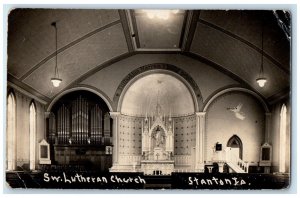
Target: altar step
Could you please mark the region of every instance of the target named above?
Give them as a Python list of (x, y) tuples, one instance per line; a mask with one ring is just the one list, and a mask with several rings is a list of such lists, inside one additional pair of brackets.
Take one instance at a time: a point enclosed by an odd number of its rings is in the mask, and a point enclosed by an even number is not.
[(147, 175), (149, 176), (144, 176), (145, 180), (146, 180), (146, 184), (144, 186), (145, 189), (171, 189), (172, 185), (172, 177), (170, 176), (152, 176)]

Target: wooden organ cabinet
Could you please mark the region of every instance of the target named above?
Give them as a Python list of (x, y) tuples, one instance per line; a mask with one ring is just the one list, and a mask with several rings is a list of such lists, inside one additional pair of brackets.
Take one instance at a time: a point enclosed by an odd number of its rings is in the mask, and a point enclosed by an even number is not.
[(48, 118), (47, 123), (48, 141), (51, 146), (52, 156), (52, 161), (59, 165), (67, 165), (82, 166), (86, 168), (94, 168), (98, 170), (107, 171), (111, 166), (112, 157), (111, 154), (105, 153), (105, 150), (112, 145), (111, 124), (112, 126), (111, 119), (109, 115), (108, 108), (103, 108), (104, 105), (87, 97), (86, 98), (81, 95), (74, 95), (59, 102), (55, 106), (52, 110)]

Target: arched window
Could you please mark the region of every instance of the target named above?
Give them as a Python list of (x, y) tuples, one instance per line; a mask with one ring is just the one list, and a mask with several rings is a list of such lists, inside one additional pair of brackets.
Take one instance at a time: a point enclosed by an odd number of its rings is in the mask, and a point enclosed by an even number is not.
[(15, 98), (13, 93), (11, 93), (8, 95), (7, 102), (7, 123), (6, 150), (6, 155), (7, 165), (6, 169), (9, 170), (15, 170), (16, 168), (16, 103)]
[(35, 102), (31, 102), (30, 107), (30, 116), (29, 114), (30, 120), (30, 127), (29, 125), (30, 133), (30, 170), (34, 170), (35, 168), (35, 163), (36, 145), (36, 107), (34, 103)]
[(287, 109), (285, 104), (283, 104), (281, 109), (280, 116), (280, 127), (279, 152), (279, 172), (283, 173), (286, 172), (286, 166), (285, 168), (286, 160), (286, 135), (287, 129), (286, 131), (287, 125), (286, 126), (287, 116)]

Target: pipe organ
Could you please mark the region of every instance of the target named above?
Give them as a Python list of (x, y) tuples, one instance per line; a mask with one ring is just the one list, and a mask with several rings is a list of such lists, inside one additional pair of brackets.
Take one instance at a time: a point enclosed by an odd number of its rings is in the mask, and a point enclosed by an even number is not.
[(58, 144), (67, 144), (69, 140), (70, 133), (69, 120), (69, 109), (63, 104), (59, 110), (58, 111), (57, 124), (57, 128)]
[(91, 113), (91, 137), (90, 139), (91, 143), (98, 144), (101, 142), (102, 132), (102, 125), (103, 121), (102, 116), (102, 111), (97, 104), (92, 108)]
[(49, 116), (48, 123), (48, 129), (49, 139), (48, 139), (50, 144), (54, 144), (55, 143), (56, 135), (56, 121), (55, 116), (53, 112), (51, 112)]
[(49, 116), (48, 125), (48, 139), (51, 144), (66, 145), (111, 145), (111, 140), (110, 142), (111, 136), (110, 117), (107, 118), (108, 113), (103, 111), (100, 106), (100, 105), (81, 96), (67, 103), (64, 103), (57, 107), (56, 112), (51, 112)]

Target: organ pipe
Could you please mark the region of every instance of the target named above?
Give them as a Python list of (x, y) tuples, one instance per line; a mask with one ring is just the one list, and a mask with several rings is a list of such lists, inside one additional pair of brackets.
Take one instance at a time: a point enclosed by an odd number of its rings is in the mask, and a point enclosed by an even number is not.
[[(69, 139), (71, 138), (73, 144), (89, 144), (87, 143), (96, 144), (102, 144), (104, 141), (104, 137), (110, 137), (110, 131), (107, 130), (107, 123), (106, 119), (110, 119), (105, 116), (105, 119), (103, 119), (103, 113), (99, 105), (94, 103), (89, 103), (89, 101), (83, 97), (79, 96), (68, 105), (63, 104), (58, 108), (56, 116), (50, 114), (49, 121), (49, 139), (53, 144), (55, 139), (56, 134), (58, 139), (58, 144), (69, 144)], [(57, 126), (55, 126), (55, 119), (57, 123)], [(90, 140), (88, 143), (88, 139)]]

